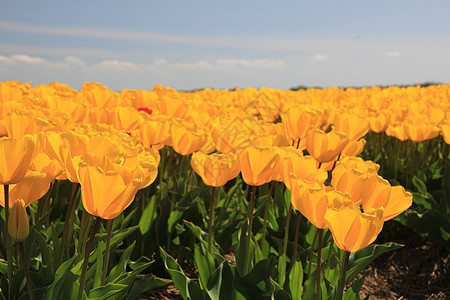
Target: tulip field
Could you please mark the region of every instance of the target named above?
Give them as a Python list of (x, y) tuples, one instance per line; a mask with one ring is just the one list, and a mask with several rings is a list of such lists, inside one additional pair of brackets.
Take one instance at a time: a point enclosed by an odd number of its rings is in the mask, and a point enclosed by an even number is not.
[(392, 241), (378, 243), (380, 233), (397, 228), (408, 230), (448, 251), (450, 244), (450, 85), (412, 86), (408, 87), (332, 88), (288, 91), (265, 88), (255, 89), (180, 91), (158, 85), (150, 89), (113, 91), (98, 83), (85, 83), (79, 91), (60, 83), (33, 86), (15, 81), (0, 82), (0, 226), (0, 299), (143, 299), (154, 291), (173, 284), (182, 299), (294, 299), (359, 299), (366, 277), (360, 275), (376, 258), (405, 246)]

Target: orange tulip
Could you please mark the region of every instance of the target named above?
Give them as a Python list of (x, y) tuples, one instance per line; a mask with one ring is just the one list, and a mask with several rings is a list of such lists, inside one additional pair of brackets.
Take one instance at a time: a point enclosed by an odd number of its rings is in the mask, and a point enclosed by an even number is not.
[(316, 182), (312, 183), (308, 183), (302, 180), (292, 180), (291, 183), (292, 190), (291, 195), (291, 200), (292, 206), (308, 219), (312, 224), (318, 228), (323, 229), (329, 227), (324, 217), (328, 204), (328, 196), (324, 186)]
[(318, 128), (322, 122), (321, 115), (317, 111), (309, 110), (304, 109), (299, 107), (296, 107), (289, 110), (286, 115), (283, 119), (283, 123), (285, 128), (285, 132), (287, 137), (294, 140), (301, 139), (305, 138), (311, 128)]
[(370, 124), (368, 120), (362, 117), (358, 116), (354, 114), (346, 113), (341, 113), (336, 115), (333, 122), (336, 130), (339, 131), (344, 132), (350, 141), (357, 140), (364, 136), (369, 130)]
[(384, 209), (384, 221), (390, 220), (404, 211), (412, 205), (412, 194), (408, 192), (401, 186), (393, 186), (391, 189), (390, 197)]
[(142, 173), (137, 169), (132, 170), (125, 167), (113, 164), (105, 157), (101, 158), (92, 156), (87, 159), (81, 161), (77, 170), (78, 179), (81, 186), (81, 193), (83, 205), (87, 212), (92, 215), (107, 219), (113, 219), (119, 215), (122, 211), (130, 205), (139, 189), (143, 186)]
[(391, 186), (388, 181), (384, 179), (380, 176), (372, 176), (372, 177), (365, 179), (361, 185), (361, 197), (363, 210), (367, 211), (374, 208), (376, 209), (381, 207), (385, 208), (390, 198), (391, 194)]
[(26, 210), (24, 201), (21, 199), (15, 201), (12, 207), (8, 221), (8, 231), (11, 238), (17, 241), (22, 242), (28, 237), (29, 233), (29, 223), (28, 216)]
[[(30, 170), (29, 169), (25, 176), (21, 181), (16, 184), (11, 184), (9, 188), (9, 204), (11, 209), (15, 201), (19, 199), (23, 199), (25, 206), (28, 206), (35, 201), (43, 197), (47, 192), (53, 179), (52, 175)], [(4, 197), (3, 186), (0, 186), (0, 205), (5, 206)]]
[(201, 151), (192, 153), (191, 164), (193, 169), (202, 179), (206, 185), (217, 187), (225, 185), (228, 181), (238, 176), (240, 171), (238, 158), (237, 155), (231, 153), (229, 154), (207, 154)]
[(30, 135), (26, 135), (19, 139), (15, 139), (7, 137), (0, 137), (0, 161), (3, 161), (0, 165), (0, 183), (1, 185), (18, 183), (25, 175), (32, 161), (35, 152), (36, 138)]
[(189, 128), (188, 124), (183, 124), (173, 123), (171, 127), (172, 144), (173, 150), (182, 155), (187, 155), (199, 150), (206, 142), (206, 136), (203, 134), (199, 134), (196, 130), (196, 128)]
[(345, 134), (341, 132), (333, 130), (328, 133), (318, 129), (310, 131), (307, 137), (306, 144), (306, 148), (311, 156), (320, 162), (328, 162), (332, 160), (340, 154), (349, 141)]
[(297, 179), (302, 179), (308, 181), (316, 181), (320, 183), (325, 182), (328, 176), (327, 172), (325, 170), (317, 168), (317, 161), (313, 157), (309, 156), (303, 156), (302, 151), (294, 148), (295, 147), (288, 147), (284, 148), (280, 148), (280, 160), (281, 164), (280, 173), (281, 171), (280, 177), (288, 189), (291, 190), (290, 182), (293, 173)]
[(344, 195), (339, 197), (335, 197), (328, 207), (325, 214), (325, 219), (328, 223), (328, 227), (332, 233), (334, 241), (340, 249), (350, 252), (355, 252), (371, 244), (376, 238), (383, 226), (383, 208), (376, 209), (362, 213), (359, 207), (350, 200), (347, 196)]
[(364, 149), (366, 142), (366, 140), (362, 139), (358, 140), (351, 140), (345, 147), (342, 151), (341, 154), (343, 156), (356, 156), (360, 154)]
[(242, 176), (245, 182), (250, 185), (255, 186), (259, 186), (264, 184), (273, 180), (273, 178), (279, 174), (279, 170), (277, 169), (279, 166), (279, 155), (276, 150), (268, 147), (250, 146), (242, 151), (239, 155)]

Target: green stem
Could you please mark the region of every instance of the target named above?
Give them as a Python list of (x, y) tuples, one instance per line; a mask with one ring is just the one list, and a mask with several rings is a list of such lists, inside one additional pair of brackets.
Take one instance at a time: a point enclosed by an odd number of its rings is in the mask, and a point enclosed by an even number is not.
[(292, 203), (290, 203), (289, 209), (288, 209), (286, 221), (285, 228), (285, 232), (283, 244), (283, 254), (286, 254), (288, 241), (289, 229), (290, 225), (290, 221), (292, 209)]
[(60, 260), (58, 265), (60, 265), (64, 259), (64, 255), (67, 248), (67, 253), (68, 251), (68, 245), (66, 245), (70, 243), (70, 236), (69, 231), (73, 231), (73, 222), (75, 210), (76, 198), (80, 185), (77, 183), (72, 183), (72, 193), (71, 197), (69, 201), (69, 205), (67, 210), (63, 229), (61, 244), (61, 251)]
[(114, 225), (114, 219), (111, 219), (107, 221), (107, 232), (106, 247), (105, 260), (103, 266), (102, 278), (101, 282), (103, 286), (105, 283), (106, 275), (108, 271), (109, 260), (110, 256), (110, 245), (112, 233), (113, 223)]
[(98, 217), (97, 218), (91, 233), (91, 236), (88, 243), (87, 248), (85, 251), (85, 254), (82, 268), (82, 272), (80, 278), (80, 282), (78, 295), (77, 299), (80, 300), (83, 298), (85, 283), (86, 276), (88, 265), (90, 254), (94, 239), (97, 231), (100, 224), (101, 219), (102, 218)]
[(267, 223), (270, 200), (272, 199), (272, 197), (274, 189), (275, 183), (276, 182), (272, 181), (270, 187), (268, 195), (265, 203), (264, 218), (262, 233), (261, 244), (261, 250), (264, 256), (265, 250), (265, 240)]
[(332, 253), (333, 253), (334, 249), (333, 244), (334, 246), (334, 239), (331, 239), (328, 253), (327, 260), (327, 266), (330, 266), (330, 262)]
[(296, 228), (295, 236), (294, 241), (294, 245), (293, 254), (292, 256), (290, 268), (292, 268), (297, 258), (298, 246), (298, 239), (300, 231), (300, 227), (302, 219), (302, 214), (300, 213)]
[(8, 290), (8, 299), (10, 299), (11, 291), (11, 282), (13, 278), (12, 265), (12, 243), (11, 238), (9, 234), (8, 228), (9, 214), (9, 184), (5, 184), (4, 187), (4, 192), (5, 224), (6, 224), (5, 229), (6, 244), (7, 260), (7, 268)]
[(25, 253), (24, 246), (23, 242), (18, 242), (19, 250), (21, 254), (22, 258), (22, 262), (24, 271), (26, 277), (26, 281), (30, 300), (34, 300), (34, 296), (32, 283), (29, 271), (28, 266), (27, 258)]
[(212, 226), (214, 214), (215, 189), (214, 185), (211, 190), (211, 194), (210, 207), (208, 225), (208, 250), (211, 254), (212, 242), (212, 235), (213, 233)]
[(314, 247), (314, 245), (318, 235), (318, 230), (316, 230), (315, 235), (313, 239), (313, 242), (312, 242), (310, 251), (309, 256), (309, 265), (308, 274), (308, 278), (310, 278), (311, 272), (312, 263), (312, 259)]
[(322, 299), (321, 294), (321, 286), (320, 288), (321, 282), (321, 251), (322, 245), (323, 229), (319, 229), (318, 232), (319, 232), (318, 243), (318, 249), (317, 268), (316, 283), (318, 299)]
[(351, 252), (345, 251), (344, 256), (344, 260), (342, 264), (341, 273), (341, 278), (339, 282), (338, 294), (338, 300), (342, 300), (343, 297), (345, 284), (346, 276), (348, 261), (350, 253)]
[(250, 245), (252, 230), (253, 216), (253, 212), (255, 203), (255, 199), (257, 186), (252, 186), (252, 191), (249, 205), (247, 219), (248, 217), (248, 228), (247, 232), (245, 249), (244, 264), (244, 275), (247, 274), (248, 270), (249, 261), (250, 253)]

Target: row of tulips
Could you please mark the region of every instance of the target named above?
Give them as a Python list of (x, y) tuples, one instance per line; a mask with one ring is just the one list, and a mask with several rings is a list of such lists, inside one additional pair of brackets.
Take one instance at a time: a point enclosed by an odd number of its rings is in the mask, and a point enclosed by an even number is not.
[[(0, 181), (4, 190), (0, 203), (14, 210), (5, 209), (5, 220), (9, 230), (5, 230), (8, 269), (7, 282), (11, 285), (14, 267), (10, 237), (16, 240), (19, 248), (28, 233), (25, 209), (39, 199), (38, 221), (51, 206), (50, 200), (54, 183), (67, 180), (73, 183), (73, 193), (68, 204), (60, 243), (62, 256), (59, 265), (71, 257), (70, 248), (77, 208), (76, 201), (79, 186), (81, 191), (82, 211), (97, 218), (86, 250), (79, 244), (74, 254), (84, 261), (79, 280), (78, 299), (83, 299), (90, 252), (101, 219), (114, 220), (132, 203), (139, 189), (149, 190), (156, 179), (161, 195), (176, 188), (179, 172), (183, 156), (189, 156), (191, 167), (212, 190), (208, 221), (208, 252), (214, 253), (213, 226), (215, 204), (214, 187), (220, 187), (239, 176), (249, 187), (250, 201), (246, 210), (247, 232), (240, 248), (244, 248), (242, 276), (250, 274), (249, 269), (257, 263), (250, 255), (250, 249), (254, 247), (253, 210), (257, 202), (257, 187), (274, 182), (283, 182), (290, 199), (285, 222), (288, 230), (292, 207), (318, 228), (317, 282), (315, 293), (321, 298), (321, 246), (323, 230), (329, 230), (337, 247), (346, 252), (339, 289), (334, 285), (334, 295), (342, 297), (349, 254), (369, 246), (381, 231), (384, 222), (397, 216), (412, 204), (412, 195), (399, 186), (394, 186), (378, 175), (379, 165), (357, 157), (364, 149), (366, 141), (362, 138), (370, 131), (387, 133), (403, 140), (405, 136), (415, 142), (432, 138), (442, 133), (447, 142), (446, 103), (436, 101), (420, 88), (400, 90), (390, 89), (392, 100), (387, 101), (388, 92), (377, 88), (345, 91), (340, 89), (314, 90), (296, 93), (269, 89), (255, 90), (219, 91), (207, 90), (191, 93), (184, 93), (158, 86), (152, 91), (130, 91), (114, 92), (99, 84), (85, 84), (80, 92), (58, 83), (33, 88), (16, 82), (0, 83), (0, 134), (7, 137), (0, 137)], [(430, 100), (424, 106), (417, 100), (400, 113), (391, 110), (400, 103), (411, 100), (411, 95)], [(269, 201), (278, 192), (271, 189), (267, 196), (261, 243), (264, 250)], [(447, 85), (430, 88), (429, 95), (449, 96)], [(419, 115), (429, 118), (420, 127), (410, 121)], [(286, 256), (288, 231), (285, 230), (284, 244), (277, 256)], [(32, 280), (27, 275), (28, 295), (34, 294)], [(112, 221), (107, 226), (107, 249), (111, 239)], [(172, 201), (169, 216), (176, 215), (177, 206)], [(331, 102), (322, 101), (312, 102), (325, 95)], [(297, 259), (296, 249), (291, 260), (292, 265)], [(283, 273), (285, 267), (280, 264), (278, 272)], [(364, 106), (357, 106), (358, 96)], [(167, 146), (173, 148), (168, 158)], [(86, 227), (79, 232), (87, 236)], [(183, 179), (190, 182), (191, 173)], [(179, 159), (174, 158), (174, 152), (180, 155)], [(279, 280), (282, 289), (284, 279)]]

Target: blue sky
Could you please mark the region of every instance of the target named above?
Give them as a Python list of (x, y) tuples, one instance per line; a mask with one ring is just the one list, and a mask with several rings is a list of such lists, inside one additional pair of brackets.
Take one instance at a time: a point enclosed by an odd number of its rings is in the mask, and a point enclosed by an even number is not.
[(219, 89), (239, 87), (266, 87), (286, 89), (300, 85), (325, 87), (332, 86), (358, 86), (420, 83), (426, 81), (450, 83), (450, 1), (296, 1), (72, 1), (0, 1), (0, 81), (10, 80), (31, 81), (32, 85), (47, 84), (57, 81), (78, 89), (86, 82), (100, 82), (115, 90), (128, 89), (152, 89), (155, 84), (186, 90), (209, 87)]

